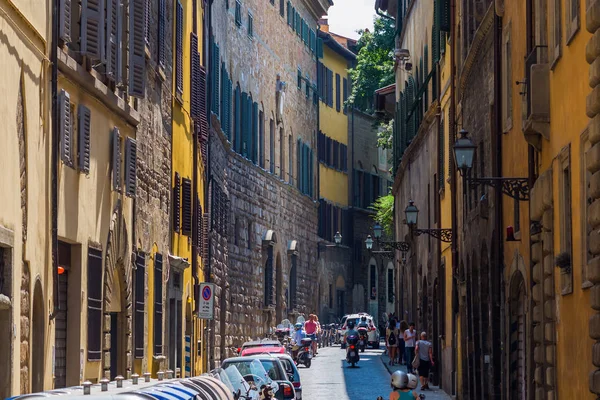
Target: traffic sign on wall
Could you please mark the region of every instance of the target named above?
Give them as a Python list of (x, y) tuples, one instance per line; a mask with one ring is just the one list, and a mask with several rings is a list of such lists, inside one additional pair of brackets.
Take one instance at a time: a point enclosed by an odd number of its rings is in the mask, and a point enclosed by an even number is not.
[(200, 294), (198, 314), (198, 318), (203, 319), (214, 319), (214, 284), (210, 283), (200, 283)]

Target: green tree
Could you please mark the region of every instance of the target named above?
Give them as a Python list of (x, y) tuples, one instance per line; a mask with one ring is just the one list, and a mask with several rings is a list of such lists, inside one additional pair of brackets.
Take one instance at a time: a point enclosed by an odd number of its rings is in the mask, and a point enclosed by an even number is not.
[(384, 196), (379, 197), (373, 204), (370, 208), (375, 212), (373, 219), (381, 225), (386, 235), (392, 237), (393, 235), (393, 228), (394, 206), (394, 197), (391, 193)]
[(355, 67), (349, 70), (349, 75), (352, 82), (352, 90), (348, 100), (348, 103), (365, 112), (372, 112), (374, 91), (379, 88), (394, 83), (394, 69), (393, 54), (395, 43), (395, 24), (393, 20), (380, 17), (376, 17), (374, 21), (374, 28), (373, 32), (366, 30), (361, 30), (357, 33), (361, 35), (356, 47), (358, 52)]

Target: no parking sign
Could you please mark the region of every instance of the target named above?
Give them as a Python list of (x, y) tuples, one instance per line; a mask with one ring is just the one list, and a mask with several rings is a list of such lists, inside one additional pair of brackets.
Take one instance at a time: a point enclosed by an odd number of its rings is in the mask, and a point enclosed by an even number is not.
[(198, 318), (203, 319), (214, 319), (214, 284), (210, 283), (201, 283), (200, 286), (200, 296), (199, 303)]

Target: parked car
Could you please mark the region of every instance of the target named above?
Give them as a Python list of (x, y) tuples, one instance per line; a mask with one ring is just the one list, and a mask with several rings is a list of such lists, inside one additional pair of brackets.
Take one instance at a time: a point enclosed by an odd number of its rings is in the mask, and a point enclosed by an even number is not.
[(282, 344), (277, 340), (266, 339), (262, 339), (264, 340), (251, 341), (243, 343), (243, 345), (237, 349), (237, 353), (240, 354), (246, 349), (252, 348), (263, 347), (279, 347), (284, 348)]
[(287, 374), (290, 381), (291, 381), (295, 391), (297, 400), (302, 400), (302, 388), (300, 375), (296, 365), (293, 360), (291, 356), (287, 354), (273, 354), (273, 356), (278, 358), (282, 364)]
[(226, 370), (230, 366), (235, 366), (247, 381), (252, 380), (253, 373), (252, 370), (252, 365), (255, 360), (259, 360), (270, 379), (278, 384), (278, 389), (275, 395), (276, 399), (281, 400), (297, 400), (294, 387), (281, 361), (273, 355), (265, 354), (259, 355), (240, 357), (235, 357), (226, 359), (222, 362), (221, 367)]
[(369, 326), (367, 344), (375, 348), (379, 348), (380, 338), (380, 334), (378, 330), (375, 325), (374, 320), (372, 316), (366, 313), (359, 313), (355, 314), (351, 314), (344, 316), (341, 329), (341, 336), (343, 336), (348, 329), (347, 325), (349, 321), (354, 321), (354, 329), (357, 329), (358, 325), (361, 321), (361, 317), (366, 316)]
[(277, 354), (286, 354), (286, 349), (282, 346), (259, 346), (255, 347), (250, 347), (244, 348), (241, 352), (240, 356), (244, 356), (257, 355), (268, 353)]

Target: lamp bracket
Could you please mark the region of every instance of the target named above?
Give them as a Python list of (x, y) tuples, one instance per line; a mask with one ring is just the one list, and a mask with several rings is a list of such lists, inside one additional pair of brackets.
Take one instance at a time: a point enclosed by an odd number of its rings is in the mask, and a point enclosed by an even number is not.
[(412, 232), (417, 236), (424, 234), (426, 234), (444, 242), (451, 243), (453, 238), (453, 233), (452, 229), (416, 229)]
[(515, 178), (493, 177), (474, 178), (470, 177), (465, 177), (466, 181), (468, 181), (471, 187), (475, 187), (482, 185), (493, 187), (496, 190), (500, 190), (508, 196), (520, 201), (529, 201), (529, 180), (526, 178)]
[(378, 239), (377, 238), (377, 243), (386, 251), (391, 251), (395, 249), (404, 252), (408, 252), (410, 248), (410, 246), (408, 242), (394, 242), (382, 241)]

